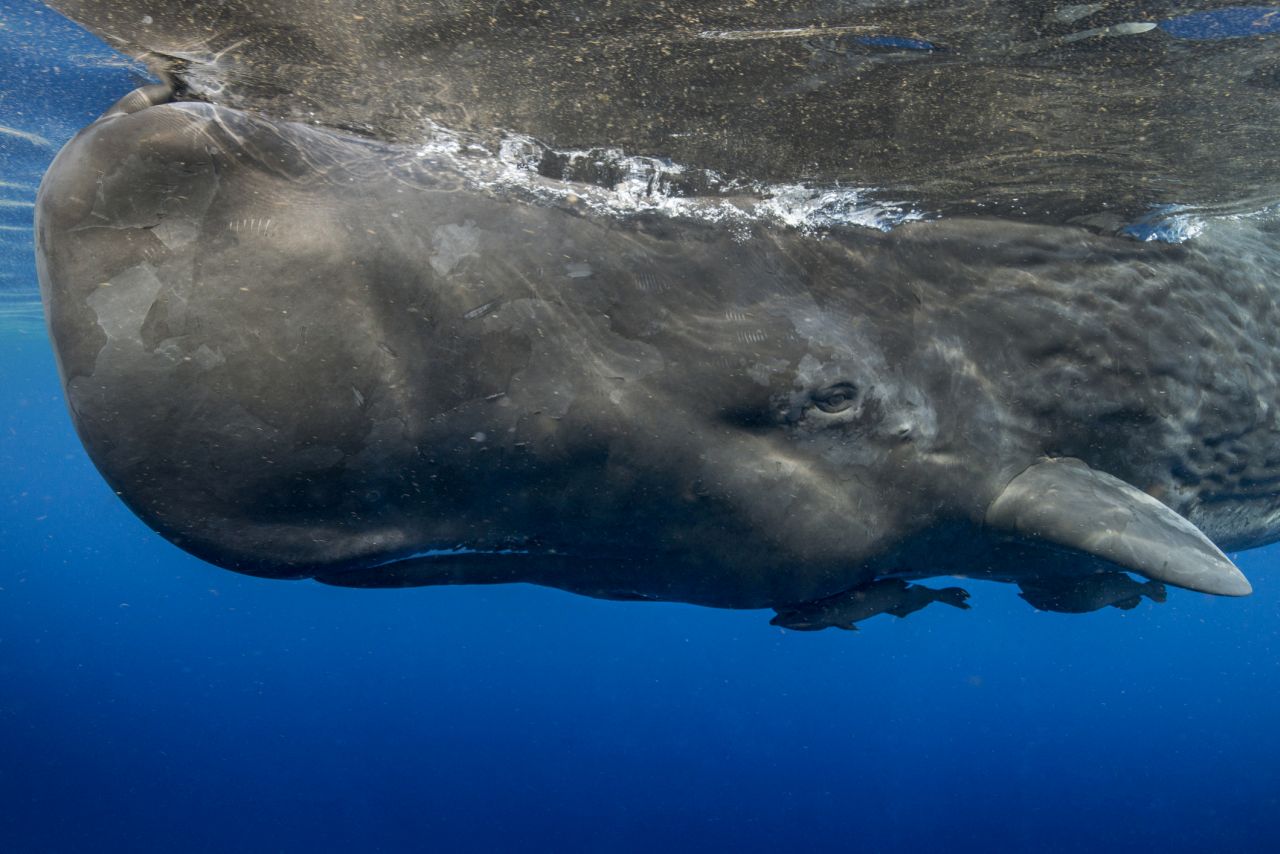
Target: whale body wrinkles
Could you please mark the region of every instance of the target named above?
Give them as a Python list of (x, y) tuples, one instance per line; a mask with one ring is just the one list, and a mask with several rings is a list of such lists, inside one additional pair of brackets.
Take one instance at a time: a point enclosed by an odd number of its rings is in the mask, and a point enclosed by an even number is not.
[(120, 497), (155, 530), (203, 559), (240, 572), (361, 587), (529, 581), (602, 597), (778, 609), (783, 626), (851, 625), (875, 612), (906, 614), (942, 597), (897, 581), (952, 574), (1023, 584), (1033, 605), (1070, 612), (1138, 601), (1119, 571), (1204, 592), (1241, 596), (1251, 588), (1224, 553), (1280, 539), (1277, 222), (1266, 216), (1209, 219), (1197, 238), (1178, 245), (1136, 241), (1074, 223), (954, 214), (881, 231), (853, 227), (801, 228), (746, 213), (730, 222), (653, 210), (611, 216), (590, 206), (591, 188), (540, 174), (532, 184), (481, 180), (455, 152), (365, 136), (184, 96), (173, 81), (131, 94), (66, 146), (41, 186), (37, 215), (38, 261), (51, 332), (73, 419), (89, 454)]

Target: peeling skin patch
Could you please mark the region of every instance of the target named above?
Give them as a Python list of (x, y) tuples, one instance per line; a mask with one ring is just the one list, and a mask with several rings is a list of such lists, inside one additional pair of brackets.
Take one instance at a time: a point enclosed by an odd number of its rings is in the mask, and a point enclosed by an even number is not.
[(820, 387), (827, 384), (830, 369), (811, 354), (806, 353), (799, 362), (795, 373), (794, 384), (797, 389), (804, 390)]
[(226, 363), (226, 360), (220, 351), (212, 349), (207, 344), (201, 344), (191, 356), (191, 360), (205, 370), (210, 370)]
[(771, 385), (771, 379), (775, 374), (779, 374), (788, 370), (790, 364), (787, 360), (780, 358), (775, 358), (753, 364), (747, 370), (748, 376), (756, 383), (766, 387)]
[(151, 234), (155, 237), (171, 251), (178, 251), (199, 237), (201, 232), (200, 224), (194, 219), (169, 217), (165, 219), (151, 230)]
[(138, 339), (143, 324), (163, 285), (149, 266), (136, 266), (114, 277), (110, 282), (104, 283), (85, 300), (96, 314), (97, 322), (109, 339)]
[[(608, 384), (603, 393), (616, 404), (624, 401), (617, 384), (636, 382), (664, 370), (665, 361), (661, 352), (649, 344), (629, 339), (614, 332), (603, 318), (582, 318), (579, 324), (566, 329), (556, 307), (543, 300), (524, 299), (510, 302), (484, 319), (488, 330), (517, 332), (527, 336), (533, 352), (528, 368), (513, 375), (505, 399), (520, 410), (557, 418), (565, 416), (579, 395), (601, 391), (602, 384)], [(572, 371), (563, 370), (566, 365), (575, 366)]]
[(440, 276), (449, 276), (464, 259), (479, 255), (480, 231), (471, 220), (461, 224), (449, 224), (436, 229), (433, 235), (433, 253), (430, 257), (431, 268)]

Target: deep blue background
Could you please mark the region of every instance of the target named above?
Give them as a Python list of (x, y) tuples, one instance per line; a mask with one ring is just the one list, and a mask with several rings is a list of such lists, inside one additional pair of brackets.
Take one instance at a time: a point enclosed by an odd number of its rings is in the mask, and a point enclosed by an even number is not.
[[(1237, 556), (1258, 591), (1243, 601), (1172, 591), (1167, 605), (1075, 616), (1035, 613), (1004, 586), (972, 583), (972, 611), (934, 607), (905, 621), (877, 617), (859, 633), (783, 633), (761, 612), (733, 613), (673, 605), (604, 603), (526, 586), (365, 592), (245, 578), (202, 564), (163, 542), (133, 518), (98, 478), (70, 430), (47, 341), (39, 324), (0, 319), (0, 851), (470, 851), (1117, 850), (1138, 845), (1170, 851), (1274, 851), (1280, 846), (1280, 549)], [(0, 180), (32, 184), (61, 141), (134, 84), (135, 71), (28, 0), (0, 0), (0, 125), (43, 134), (49, 147), (0, 133)], [(0, 289), (11, 304), (32, 305), (29, 207), (4, 207)], [(30, 201), (32, 193), (0, 187), (0, 198)]]

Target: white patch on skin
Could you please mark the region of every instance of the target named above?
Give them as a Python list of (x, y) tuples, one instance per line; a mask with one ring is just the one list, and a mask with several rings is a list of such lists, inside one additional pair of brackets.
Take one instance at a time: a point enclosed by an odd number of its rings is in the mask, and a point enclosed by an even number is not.
[(201, 223), (195, 219), (185, 218), (165, 218), (151, 230), (152, 235), (158, 239), (171, 251), (177, 251), (190, 244), (200, 236), (201, 230)]
[(621, 391), (624, 396), (615, 400), (611, 393), (609, 399), (615, 403), (626, 400), (626, 385), (664, 370), (665, 362), (660, 351), (651, 345), (623, 337), (610, 329), (607, 317), (578, 316), (568, 325), (558, 308), (545, 300), (521, 299), (506, 303), (483, 319), (487, 329), (517, 332), (527, 336), (532, 348), (532, 355), (526, 368), (513, 376), (505, 394), (521, 411), (538, 413), (553, 418), (565, 415), (579, 394), (601, 391), (601, 386), (607, 384), (609, 392)]
[(811, 354), (805, 353), (796, 369), (795, 384), (798, 388), (808, 389), (817, 388), (822, 381), (824, 365)]
[(212, 349), (206, 344), (201, 344), (199, 348), (191, 354), (191, 359), (200, 367), (205, 370), (209, 370), (225, 363), (226, 359), (220, 352)]
[(448, 224), (436, 229), (432, 238), (434, 251), (429, 260), (434, 271), (441, 276), (449, 276), (465, 258), (479, 256), (480, 231), (471, 220), (463, 224)]
[(110, 340), (138, 339), (143, 324), (163, 285), (149, 265), (140, 265), (128, 269), (99, 286), (85, 301), (94, 311), (99, 325)]
[(949, 372), (954, 375), (967, 377), (975, 381), (994, 396), (999, 392), (978, 365), (967, 353), (959, 340), (938, 338), (932, 341), (930, 345), (933, 351), (948, 367)]
[(774, 358), (767, 361), (758, 362), (750, 366), (747, 370), (747, 375), (756, 383), (763, 386), (769, 386), (773, 375), (785, 372), (791, 366), (787, 360), (780, 358)]

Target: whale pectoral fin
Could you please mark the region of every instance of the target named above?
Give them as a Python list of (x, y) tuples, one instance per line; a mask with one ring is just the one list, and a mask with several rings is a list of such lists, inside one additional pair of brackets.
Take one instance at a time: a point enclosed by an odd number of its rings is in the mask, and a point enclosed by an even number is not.
[(1098, 557), (1153, 580), (1214, 595), (1247, 596), (1253, 589), (1242, 573), (1197, 527), (1154, 498), (1119, 479), (1089, 467), (1080, 460), (1065, 458), (1043, 461), (1018, 474), (988, 508), (984, 521), (989, 527)]

